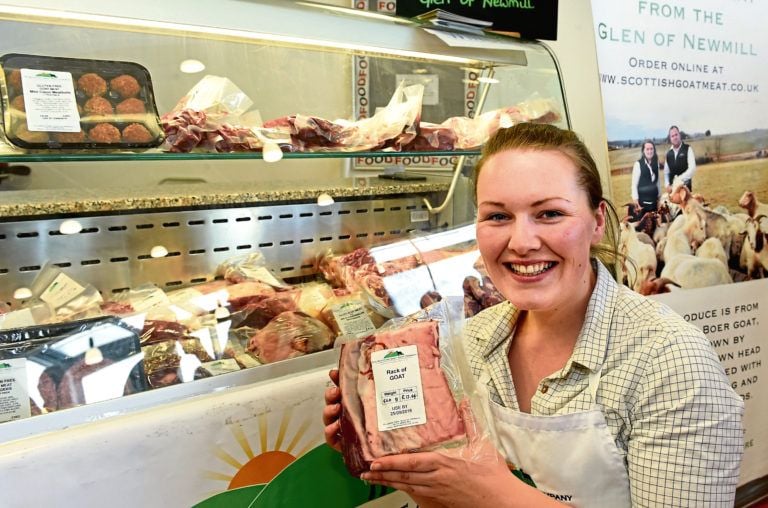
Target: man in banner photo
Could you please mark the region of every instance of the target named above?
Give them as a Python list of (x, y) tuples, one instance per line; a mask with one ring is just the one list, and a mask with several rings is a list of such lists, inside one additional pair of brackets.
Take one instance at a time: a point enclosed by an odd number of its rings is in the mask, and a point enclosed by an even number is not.
[(672, 125), (669, 129), (669, 140), (672, 145), (667, 152), (664, 172), (667, 186), (667, 192), (671, 191), (671, 186), (676, 176), (680, 177), (685, 185), (692, 191), (692, 178), (696, 170), (696, 164), (695, 155), (691, 146), (683, 142), (680, 130), (676, 125)]

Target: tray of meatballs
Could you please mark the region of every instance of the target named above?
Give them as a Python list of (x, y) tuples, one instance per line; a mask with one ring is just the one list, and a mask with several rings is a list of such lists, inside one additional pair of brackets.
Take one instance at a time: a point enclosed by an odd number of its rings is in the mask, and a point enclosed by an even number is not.
[(26, 149), (84, 149), (93, 148), (128, 149), (157, 147), (163, 140), (163, 132), (160, 126), (148, 69), (132, 62), (83, 59), (19, 54), (8, 54), (0, 57), (3, 113), (3, 130), (8, 141), (15, 146)]

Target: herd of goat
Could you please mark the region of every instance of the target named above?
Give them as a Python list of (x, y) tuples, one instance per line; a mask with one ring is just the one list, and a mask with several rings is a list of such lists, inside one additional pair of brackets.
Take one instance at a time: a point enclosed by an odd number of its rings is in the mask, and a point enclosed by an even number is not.
[(631, 222), (629, 216), (622, 219), (619, 249), (623, 259), (619, 267), (623, 282), (641, 294), (654, 294), (668, 292), (676, 288), (698, 288), (764, 277), (768, 266), (768, 204), (760, 202), (754, 192), (746, 190), (737, 203), (745, 212), (732, 213), (723, 205), (710, 208), (701, 195), (691, 193), (685, 185), (675, 181), (670, 192), (663, 195), (656, 211), (646, 212), (637, 222)]

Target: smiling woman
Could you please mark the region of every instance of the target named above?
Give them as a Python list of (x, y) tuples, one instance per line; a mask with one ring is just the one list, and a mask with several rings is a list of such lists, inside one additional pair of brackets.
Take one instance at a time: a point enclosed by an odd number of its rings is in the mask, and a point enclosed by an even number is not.
[[(703, 333), (667, 307), (618, 284), (603, 262), (613, 265), (617, 256), (617, 216), (604, 196), (595, 162), (575, 133), (547, 125), (521, 124), (497, 132), (486, 145), (475, 172), (478, 246), (493, 283), (508, 300), (475, 315), (465, 328), (464, 344), (472, 372), (488, 395), (486, 401), (497, 435), (498, 452), (506, 460), (473, 462), (471, 450), (451, 454), (428, 452), (377, 458), (362, 479), (407, 491), (422, 506), (561, 506), (560, 500), (572, 506), (732, 506), (743, 452), (742, 427), (743, 402), (732, 389), (715, 353)], [(333, 425), (334, 391), (326, 392), (326, 440)]]

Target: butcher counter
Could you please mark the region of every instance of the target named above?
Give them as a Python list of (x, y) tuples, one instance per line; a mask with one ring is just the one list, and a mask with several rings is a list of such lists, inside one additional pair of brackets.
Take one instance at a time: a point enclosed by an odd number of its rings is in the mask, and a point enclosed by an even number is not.
[[(25, 150), (0, 144), (0, 164), (31, 167), (28, 176), (20, 169), (0, 181), (0, 312), (22, 310), (42, 273), (63, 274), (111, 304), (124, 303), (123, 297), (151, 286), (170, 294), (227, 283), (218, 268), (233, 259), (259, 255), (268, 275), (292, 285), (307, 284), (317, 279), (321, 257), (394, 244), (430, 232), (449, 231), (473, 219), (469, 160), (480, 148), (403, 152), (305, 150), (292, 140), (280, 161), (268, 163), (261, 147), (236, 153), (199, 150), (173, 154), (163, 145), (144, 150)], [(171, 113), (206, 74), (228, 78), (254, 105), (249, 111), (269, 125), (297, 116), (358, 122), (387, 107), (403, 83), (424, 86), (418, 121), (439, 125), (451, 118), (464, 122), (485, 112), (516, 110), (520, 105), (545, 100), (561, 127), (572, 127), (583, 136), (607, 176), (606, 132), (593, 113), (601, 109), (589, 5), (585, 0), (562, 6), (560, 39), (547, 44), (488, 35), (465, 45), (453, 33), (425, 31), (420, 24), (371, 12), (366, 16), (307, 2), (222, 0), (192, 9), (182, 0), (113, 4), (107, 13), (99, 2), (16, 0), (0, 5), (0, 29), (6, 36), (5, 52), (87, 60), (132, 62), (148, 69), (158, 115)], [(336, 454), (324, 445), (320, 417), (329, 368), (338, 362), (335, 348), (143, 391), (125, 389), (117, 397), (0, 424), (0, 483), (4, 506), (103, 506), (105, 498), (114, 506), (358, 506), (388, 493), (350, 478)], [(423, 181), (386, 181), (377, 175), (393, 170), (426, 177)], [(213, 329), (227, 321), (220, 299), (209, 309)], [(192, 58), (207, 67), (204, 74), (188, 74), (180, 65)], [(11, 103), (7, 83), (0, 82), (5, 112)], [(86, 340), (87, 350), (108, 349)], [(396, 499), (388, 506), (405, 506), (408, 500)], [(346, 0), (327, 1), (345, 7)]]

